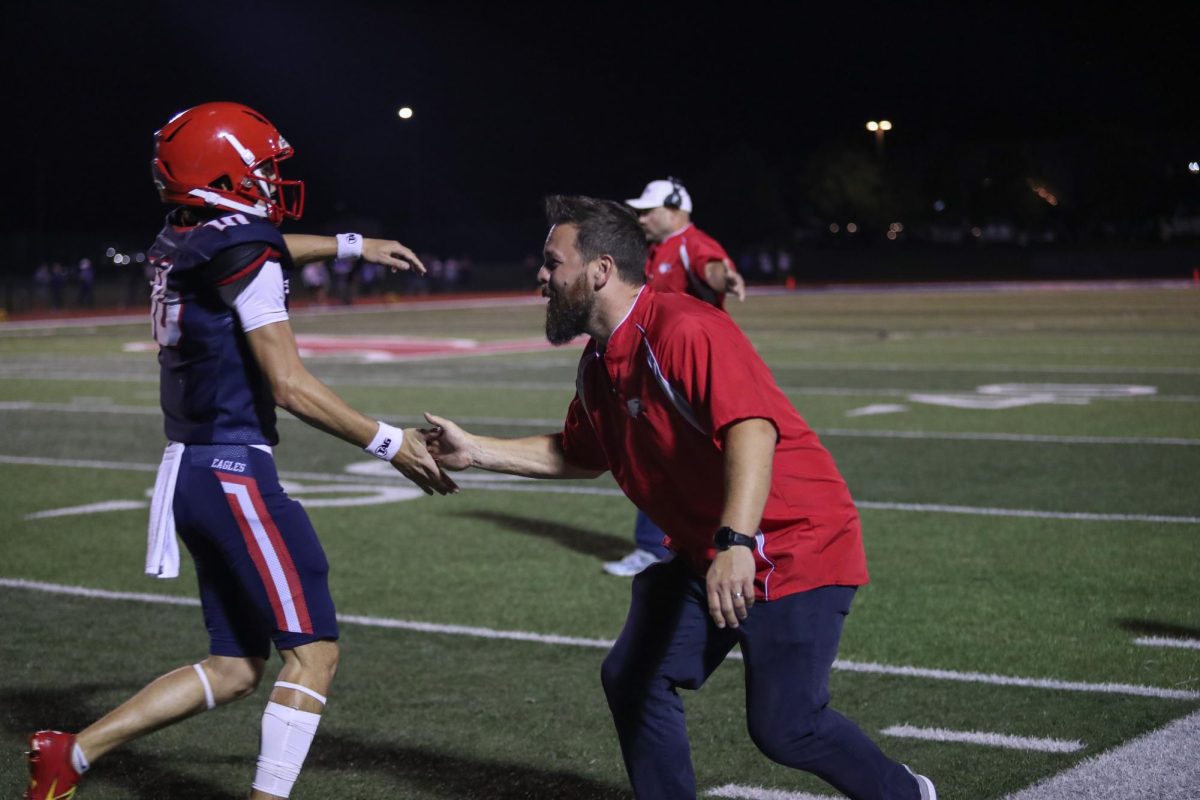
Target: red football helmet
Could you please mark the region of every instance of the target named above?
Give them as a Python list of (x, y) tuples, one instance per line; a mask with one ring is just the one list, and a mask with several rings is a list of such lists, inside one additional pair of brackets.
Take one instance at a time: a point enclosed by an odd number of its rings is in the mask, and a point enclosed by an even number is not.
[(268, 120), (245, 105), (227, 102), (214, 102), (196, 106), (177, 115), (155, 134), (155, 156), (152, 162), (153, 178), (164, 203), (225, 208), (267, 219), (277, 225), (285, 218), (299, 219), (303, 210), (304, 192), (302, 180), (285, 181), (280, 178), (278, 164), (293, 154), (292, 148)]

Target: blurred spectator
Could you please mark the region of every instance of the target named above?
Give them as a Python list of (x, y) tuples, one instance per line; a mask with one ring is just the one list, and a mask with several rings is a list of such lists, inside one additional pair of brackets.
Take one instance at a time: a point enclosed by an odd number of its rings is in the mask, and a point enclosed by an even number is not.
[(51, 274), (49, 265), (43, 261), (36, 269), (33, 276), (33, 305), (37, 307), (46, 305), (49, 301), (49, 290), (51, 279)]
[(347, 305), (352, 304), (352, 275), (357, 259), (336, 259), (333, 263), (333, 295), (335, 300)]
[(773, 278), (776, 266), (768, 250), (764, 249), (759, 252), (757, 257), (758, 265), (758, 271), (765, 279), (769, 280)]
[(381, 266), (364, 260), (359, 267), (359, 285), (360, 293), (365, 296), (370, 296), (375, 294), (381, 278), (383, 270)]
[(88, 308), (94, 307), (95, 303), (94, 292), (95, 274), (92, 262), (89, 258), (85, 257), (79, 260), (77, 271), (78, 289), (77, 306)]
[(792, 275), (793, 263), (793, 258), (791, 252), (783, 248), (779, 248), (776, 254), (776, 268), (780, 278), (785, 279)]
[(433, 293), (438, 293), (442, 291), (445, 273), (445, 262), (440, 258), (435, 256), (432, 261), (428, 261), (424, 262), (428, 269), (426, 276), (426, 282)]
[(329, 271), (325, 261), (314, 261), (305, 264), (302, 270), (302, 281), (310, 302), (317, 305), (325, 305), (328, 300)]
[(457, 288), (461, 275), (461, 262), (456, 257), (449, 257), (444, 261), (443, 283), (443, 291), (453, 291)]

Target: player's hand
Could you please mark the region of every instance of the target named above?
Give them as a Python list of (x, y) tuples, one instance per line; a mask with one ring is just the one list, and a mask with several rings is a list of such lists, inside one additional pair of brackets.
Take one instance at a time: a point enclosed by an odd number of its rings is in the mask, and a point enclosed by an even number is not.
[(470, 435), (453, 422), (426, 412), (425, 419), (434, 427), (422, 430), (428, 450), (439, 466), (445, 469), (456, 471), (472, 466), (473, 460), (470, 453)]
[(741, 274), (731, 269), (727, 268), (726, 275), (726, 292), (734, 294), (739, 301), (744, 301), (746, 296), (746, 288), (744, 279)]
[(717, 628), (738, 628), (740, 620), (744, 620), (754, 603), (754, 581), (756, 570), (754, 555), (748, 547), (735, 546), (726, 551), (718, 552), (708, 571), (706, 579), (709, 611)]
[(458, 486), (441, 468), (434, 460), (426, 448), (424, 433), (414, 428), (408, 428), (404, 432), (402, 445), (392, 460), (392, 465), (427, 494), (431, 495), (435, 492), (442, 495), (458, 493)]
[(407, 247), (396, 241), (370, 238), (364, 238), (363, 245), (362, 258), (366, 261), (390, 267), (393, 272), (412, 270), (423, 276), (426, 272), (426, 268), (414, 252)]

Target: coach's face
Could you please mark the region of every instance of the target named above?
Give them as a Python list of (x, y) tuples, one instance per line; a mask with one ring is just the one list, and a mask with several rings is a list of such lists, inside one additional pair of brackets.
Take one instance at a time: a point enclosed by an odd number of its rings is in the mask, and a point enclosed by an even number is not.
[(577, 226), (570, 224), (559, 224), (551, 228), (544, 247), (544, 262), (537, 274), (543, 296), (549, 299), (546, 314), (546, 335), (551, 344), (566, 344), (585, 331), (595, 306), (595, 296), (589, 283), (587, 267), (576, 247)]
[(680, 227), (678, 223), (676, 212), (663, 206), (640, 210), (638, 214), (638, 219), (648, 242), (660, 242)]

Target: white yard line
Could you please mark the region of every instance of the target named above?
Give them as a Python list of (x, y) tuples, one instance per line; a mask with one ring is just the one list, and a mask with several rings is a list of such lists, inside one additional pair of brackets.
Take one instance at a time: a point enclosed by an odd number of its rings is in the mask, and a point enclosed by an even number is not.
[(1117, 514), (1082, 512), (1058, 512), (1042, 510), (978, 507), (937, 504), (922, 504), (864, 501), (856, 500), (855, 504), (860, 508), (868, 509), (1006, 517), (1016, 517), (1086, 521), (1119, 522), (1140, 522), (1186, 524), (1200, 524), (1200, 517), (1133, 514)]
[(761, 787), (732, 784), (727, 784), (703, 792), (703, 797), (722, 798), (729, 798), (735, 800), (836, 800), (843, 795), (818, 795), (809, 793), (788, 791)]
[(1017, 736), (990, 732), (968, 731), (957, 731), (938, 728), (926, 728), (907, 725), (897, 725), (880, 730), (882, 734), (894, 737), (943, 742), (966, 743), (1001, 748), (1054, 753), (1068, 753), (1080, 751), (1087, 745), (1077, 740), (1060, 740), (1049, 738)]
[(1133, 643), (1139, 646), (1173, 648), (1200, 650), (1200, 639), (1184, 638), (1158, 637), (1141, 637), (1134, 639)]
[[(1200, 446), (1200, 439), (1178, 437), (1092, 436), (1012, 433), (1000, 432), (953, 432), (912, 430), (819, 428), (815, 431), (822, 437), (871, 438), (894, 439), (966, 441), (987, 441), (1025, 443), (1149, 446)], [(82, 402), (58, 403), (30, 401), (0, 401), (0, 411), (36, 411), (40, 412), (148, 415), (158, 415), (162, 412), (157, 406)], [(540, 418), (516, 418), (497, 416), (464, 416), (454, 418), (462, 424), (514, 427), (559, 428), (562, 424), (562, 419)], [(372, 416), (392, 418), (397, 423), (424, 424), (424, 417), (396, 415), (384, 412), (371, 412)], [(280, 411), (279, 419), (296, 420), (290, 415)]]
[[(401, 387), (409, 389), (442, 389), (468, 391), (537, 391), (562, 392), (570, 390), (570, 384), (563, 381), (500, 381), (424, 380), (399, 373), (369, 377), (331, 377), (321, 374), (321, 363), (309, 362), (313, 372), (330, 386), (381, 387)], [(39, 380), (115, 382), (157, 384), (160, 378), (156, 372), (118, 373), (83, 370), (56, 370), (37, 365), (0, 365), (0, 378)], [(837, 387), (781, 386), (781, 390), (790, 395), (811, 396), (840, 396), (870, 398), (881, 397), (907, 398), (914, 394), (933, 394), (969, 390), (925, 389), (898, 389), (891, 387)], [(1135, 398), (1114, 398), (1111, 402), (1155, 402), (1200, 403), (1200, 395), (1155, 395)]]
[[(1041, 689), (1127, 695), (1178, 700), (1199, 700), (1200, 692), (1177, 690), (1148, 686), (1110, 683), (1100, 684), (1019, 677), (848, 661), (841, 659), (834, 661), (833, 668), (842, 671)], [(338, 618), (344, 622), (366, 626), (481, 638), (603, 649), (612, 647), (612, 640), (505, 630), (379, 617), (341, 614)], [(98, 599), (197, 606), (200, 602), (193, 598), (154, 594), (114, 591), (12, 578), (0, 578), (0, 587)], [(740, 659), (740, 653), (734, 652), (731, 657)]]
[(1195, 712), (1158, 730), (1148, 733), (1118, 747), (1085, 760), (1074, 767), (1008, 796), (1005, 800), (1127, 800), (1131, 798), (1162, 800), (1195, 800), (1200, 794), (1200, 761), (1197, 757), (1197, 744), (1200, 740), (1200, 712)]
[(1116, 445), (1133, 445), (1200, 446), (1200, 439), (1176, 437), (1087, 436), (975, 432), (948, 432), (926, 431), (838, 429), (817, 429), (818, 434), (823, 437), (877, 438), (966, 441), (991, 441), (1033, 443)]
[[(1200, 517), (1132, 514), (1110, 514), (1086, 512), (1061, 512), (1031, 509), (1012, 509), (933, 504), (898, 503), (856, 500), (855, 504), (862, 509), (1022, 518), (1059, 519), (1075, 521), (1136, 522), (1179, 524), (1200, 524)], [(564, 485), (549, 481), (524, 483), (490, 482), (481, 481), (469, 487), (489, 491), (497, 491), (608, 496), (624, 496), (617, 488)], [(155, 472), (158, 468), (155, 464), (0, 455), (0, 464)], [(297, 480), (318, 480), (361, 484), (365, 487), (377, 485), (378, 481), (365, 481), (357, 477), (338, 474), (280, 471), (280, 477)]]
[(150, 503), (143, 501), (110, 500), (101, 502), (31, 513), (24, 516), (24, 519), (29, 520), (65, 516), (89, 514), (110, 511), (131, 510), (147, 508)]
[(1095, 683), (1002, 675), (974, 672), (964, 672), (907, 666), (898, 666), (867, 662), (853, 662), (840, 660), (834, 661), (834, 668), (845, 671), (929, 679), (1049, 690), (1107, 694), (1116, 694), (1180, 700), (1200, 700), (1200, 691), (1171, 689), (1132, 684), (1108, 683)]

